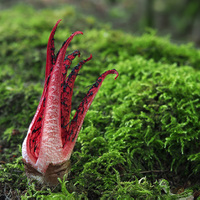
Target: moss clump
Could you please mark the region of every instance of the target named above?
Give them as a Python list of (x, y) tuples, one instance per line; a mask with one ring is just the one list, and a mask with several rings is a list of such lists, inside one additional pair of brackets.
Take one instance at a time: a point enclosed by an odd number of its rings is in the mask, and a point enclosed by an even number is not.
[[(191, 45), (183, 45), (179, 46), (170, 42), (168, 38), (158, 37), (153, 31), (137, 37), (118, 31), (109, 29), (109, 27), (102, 25), (79, 14), (71, 7), (58, 8), (53, 10), (47, 9), (38, 11), (26, 6), (18, 6), (9, 10), (1, 11), (0, 16), (1, 27), (0, 32), (1, 36), (0, 41), (2, 48), (0, 55), (0, 90), (1, 94), (0, 105), (1, 156), (0, 177), (0, 192), (5, 196), (10, 195), (9, 191), (13, 192), (11, 196), (19, 196), (23, 199), (62, 199), (169, 199), (175, 199), (192, 194), (195, 190), (199, 190), (199, 181), (197, 177), (200, 169), (199, 147), (200, 87), (200, 52)], [(72, 32), (78, 30), (84, 31), (84, 36), (76, 37), (69, 48), (68, 52), (78, 49), (83, 52), (82, 59), (88, 57), (91, 52), (94, 58), (91, 62), (84, 66), (76, 83), (75, 98), (73, 108), (77, 107), (81, 99), (88, 89), (88, 85), (95, 81), (99, 74), (109, 69), (116, 68), (120, 75), (116, 81), (110, 76), (105, 82), (96, 97), (86, 117), (72, 156), (72, 169), (67, 181), (63, 180), (57, 188), (53, 190), (49, 188), (40, 188), (36, 185), (26, 185), (26, 179), (21, 159), (20, 147), (29, 125), (37, 107), (42, 90), (44, 78), (46, 44), (52, 27), (59, 18), (63, 19), (55, 37), (57, 39), (56, 46)], [(169, 188), (183, 186), (186, 192), (179, 194), (172, 194)], [(29, 20), (23, 20), (29, 15)]]

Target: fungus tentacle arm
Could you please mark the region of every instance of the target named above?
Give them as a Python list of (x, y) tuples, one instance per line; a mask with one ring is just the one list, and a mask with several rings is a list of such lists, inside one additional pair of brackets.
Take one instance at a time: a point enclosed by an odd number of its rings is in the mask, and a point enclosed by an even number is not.
[(90, 89), (86, 95), (83, 99), (78, 108), (71, 122), (68, 132), (68, 136), (65, 143), (64, 144), (64, 155), (66, 160), (70, 158), (71, 154), (75, 144), (78, 134), (79, 133), (86, 114), (88, 110), (103, 82), (107, 75), (112, 74), (116, 74), (115, 80), (118, 76), (118, 72), (114, 69), (113, 70), (109, 70), (103, 73), (97, 80)]
[(46, 65), (45, 80), (47, 79), (53, 66), (54, 65), (56, 60), (55, 55), (54, 38), (54, 37), (57, 27), (61, 20), (61, 19), (57, 21), (57, 22), (53, 28), (49, 37), (48, 43), (47, 46), (47, 52), (46, 61)]
[(63, 145), (64, 145), (68, 137), (70, 137), (68, 132), (70, 123), (69, 124), (70, 119), (71, 107), (72, 103), (72, 99), (74, 84), (75, 81), (79, 71), (83, 65), (84, 64), (88, 61), (92, 59), (92, 55), (90, 55), (90, 57), (82, 61), (77, 65), (73, 68), (71, 72), (67, 78), (67, 79), (63, 88), (62, 95), (61, 110), (62, 116), (61, 116), (65, 123), (61, 124), (62, 128), (62, 139)]

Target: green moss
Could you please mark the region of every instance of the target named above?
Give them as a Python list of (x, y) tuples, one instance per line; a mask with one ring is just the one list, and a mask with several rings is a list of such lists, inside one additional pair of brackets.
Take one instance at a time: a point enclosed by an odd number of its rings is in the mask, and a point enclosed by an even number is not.
[[(106, 25), (100, 24), (95, 18), (83, 16), (72, 7), (39, 10), (26, 6), (18, 6), (9, 10), (1, 11), (0, 16), (1, 27), (0, 32), (0, 42), (2, 49), (0, 53), (0, 91), (1, 95), (0, 106), (1, 155), (0, 178), (1, 193), (7, 194), (11, 190), (15, 196), (19, 196), (23, 199), (153, 199), (176, 199), (184, 196), (188, 196), (194, 191), (199, 189), (199, 181), (196, 177), (200, 171), (199, 146), (200, 89), (200, 51), (196, 49), (190, 44), (178, 45), (171, 42), (169, 38), (158, 37), (153, 30), (141, 36), (135, 36), (111, 29)], [(73, 113), (90, 86), (100, 74), (109, 69), (116, 68), (120, 75), (116, 81), (111, 75), (107, 77), (86, 116), (82, 130), (79, 135), (72, 157), (72, 169), (67, 181), (63, 180), (56, 188), (41, 188), (35, 184), (28, 185), (21, 160), (21, 144), (26, 134), (29, 125), (36, 110), (42, 90), (44, 78), (46, 46), (51, 29), (59, 18), (63, 19), (55, 36), (57, 50), (62, 43), (73, 31), (78, 30), (84, 31), (84, 35), (75, 37), (70, 46), (68, 52), (78, 49), (82, 52), (81, 60), (93, 53), (93, 59), (83, 67), (77, 80), (73, 103)], [(187, 189), (181, 194), (171, 194), (169, 188), (183, 186), (187, 181), (192, 181), (191, 190)], [(74, 66), (80, 59), (77, 59), (72, 62)]]

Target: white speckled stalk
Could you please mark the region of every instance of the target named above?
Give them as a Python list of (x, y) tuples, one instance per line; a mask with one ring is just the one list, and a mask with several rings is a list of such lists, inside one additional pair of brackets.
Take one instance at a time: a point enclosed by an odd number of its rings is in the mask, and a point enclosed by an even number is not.
[(62, 151), (63, 151), (62, 146), (61, 131), (60, 102), (60, 97), (61, 93), (60, 88), (61, 72), (61, 68), (58, 62), (54, 67), (50, 80), (49, 85), (49, 89), (46, 100), (45, 112), (43, 122), (41, 142), (41, 144), (39, 156), (36, 163), (37, 169), (42, 172), (45, 172), (46, 169), (50, 163), (51, 163), (55, 164), (63, 161), (62, 158), (63, 158)]

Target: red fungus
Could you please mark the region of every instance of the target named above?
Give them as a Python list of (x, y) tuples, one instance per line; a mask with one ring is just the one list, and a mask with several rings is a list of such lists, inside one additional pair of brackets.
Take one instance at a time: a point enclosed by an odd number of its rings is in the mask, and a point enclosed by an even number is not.
[(57, 177), (63, 178), (64, 174), (68, 173), (70, 169), (70, 158), (79, 132), (86, 114), (103, 81), (108, 74), (116, 74), (115, 80), (119, 73), (114, 69), (107, 71), (100, 76), (90, 89), (80, 104), (72, 120), (70, 122), (71, 105), (74, 83), (78, 73), (83, 64), (91, 59), (92, 55), (87, 59), (82, 61), (76, 66), (72, 70), (66, 79), (68, 69), (76, 56), (80, 56), (80, 52), (76, 50), (72, 54), (65, 56), (66, 50), (73, 37), (78, 34), (83, 34), (82, 32), (78, 31), (72, 34), (63, 44), (56, 57), (54, 51), (54, 35), (58, 25), (61, 20), (59, 20), (54, 27), (51, 33), (48, 41), (47, 50), (46, 68), (44, 89), (35, 115), (31, 123), (26, 137), (23, 143), (22, 150), (23, 161), (25, 165), (25, 169), (27, 176), (31, 179), (35, 179), (42, 183), (50, 185), (54, 185), (58, 183)]

